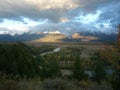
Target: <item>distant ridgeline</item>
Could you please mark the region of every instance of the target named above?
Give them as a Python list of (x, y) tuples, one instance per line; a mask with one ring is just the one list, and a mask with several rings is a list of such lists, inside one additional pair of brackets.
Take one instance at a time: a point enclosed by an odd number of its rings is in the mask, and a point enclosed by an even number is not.
[(117, 36), (116, 34), (112, 34), (96, 33), (91, 33), (87, 32), (83, 33), (82, 32), (78, 32), (73, 34), (69, 36), (67, 36), (62, 34), (56, 35), (58, 34), (43, 34), (45, 33), (39, 34), (33, 34), (25, 33), (21, 35), (12, 35), (14, 36), (7, 34), (1, 34), (0, 37), (0, 41), (6, 41), (10, 42), (17, 41), (33, 41), (37, 42), (35, 41), (40, 42), (115, 42), (117, 40)]
[(1, 34), (0, 37), (0, 41), (29, 41), (37, 39), (41, 37), (43, 37), (43, 35), (41, 34), (29, 34), (25, 33), (21, 35), (13, 35), (13, 36), (9, 34)]

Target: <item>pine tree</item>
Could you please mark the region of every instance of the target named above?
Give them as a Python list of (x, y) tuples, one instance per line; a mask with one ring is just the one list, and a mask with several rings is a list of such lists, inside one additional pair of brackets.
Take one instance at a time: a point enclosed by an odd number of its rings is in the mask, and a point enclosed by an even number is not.
[(73, 69), (73, 77), (78, 80), (82, 80), (84, 77), (84, 70), (82, 64), (82, 59), (81, 61), (80, 57), (76, 57), (75, 64), (74, 62)]
[(59, 75), (60, 73), (60, 69), (58, 64), (56, 60), (52, 57), (48, 62), (48, 64), (49, 72), (48, 72), (50, 75), (50, 77), (55, 77)]
[(39, 71), (39, 64), (36, 63), (39, 62), (35, 60), (29, 50), (30, 49), (28, 49), (24, 46), (20, 44), (11, 44), (13, 45), (6, 44), (2, 44), (4, 45), (0, 45), (0, 72), (6, 73), (7, 74), (20, 75), (22, 77), (26, 76), (27, 77), (33, 77), (37, 74), (39, 73), (36, 71)]
[(99, 53), (95, 53), (91, 58), (91, 59), (93, 62), (92, 66), (93, 68), (94, 74), (93, 75), (93, 79), (99, 83), (102, 83), (100, 82), (106, 78), (106, 75), (104, 67), (104, 60), (100, 57)]

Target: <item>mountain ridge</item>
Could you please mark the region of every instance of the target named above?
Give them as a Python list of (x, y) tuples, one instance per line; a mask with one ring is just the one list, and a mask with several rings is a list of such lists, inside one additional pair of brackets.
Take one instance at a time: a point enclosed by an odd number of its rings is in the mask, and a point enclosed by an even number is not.
[(7, 41), (5, 42), (10, 41), (8, 42), (17, 41), (23, 41), (27, 42), (27, 41), (42, 42), (115, 42), (117, 37), (117, 34), (113, 34), (97, 33), (85, 33), (77, 32), (72, 34), (68, 36), (58, 32), (54, 33), (50, 32), (52, 33), (31, 33), (33, 34), (28, 33), (24, 33), (20, 35), (14, 34), (16, 35), (4, 34), (0, 34), (0, 41)]

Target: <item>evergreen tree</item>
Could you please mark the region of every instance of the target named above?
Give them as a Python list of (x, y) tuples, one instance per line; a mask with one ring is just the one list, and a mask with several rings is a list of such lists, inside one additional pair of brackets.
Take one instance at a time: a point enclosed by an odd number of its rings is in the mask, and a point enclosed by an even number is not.
[(51, 57), (48, 61), (48, 72), (50, 76), (51, 77), (55, 77), (59, 75), (60, 73), (60, 69), (58, 64), (54, 57), (55, 56), (51, 56)]
[(20, 44), (16, 43), (18, 44), (6, 44), (0, 45), (0, 72), (6, 73), (7, 74), (20, 75), (22, 77), (26, 76), (27, 77), (33, 77), (38, 74), (39, 65), (38, 65), (36, 60), (34, 59), (32, 54), (30, 53), (29, 49), (24, 46), (25, 45)]
[(51, 77), (49, 78), (53, 77), (56, 77), (60, 75), (60, 68), (54, 56), (52, 55), (47, 55), (49, 56), (41, 57), (40, 64), (40, 75), (44, 78), (46, 78)]
[(73, 69), (73, 77), (78, 80), (82, 80), (84, 77), (84, 70), (82, 64), (82, 59), (81, 61), (80, 57), (76, 57), (75, 64), (74, 62)]
[(95, 53), (91, 58), (91, 59), (93, 62), (92, 66), (93, 68), (94, 74), (93, 75), (93, 79), (99, 83), (102, 83), (100, 82), (106, 78), (106, 75), (104, 67), (104, 60), (100, 57), (99, 53)]

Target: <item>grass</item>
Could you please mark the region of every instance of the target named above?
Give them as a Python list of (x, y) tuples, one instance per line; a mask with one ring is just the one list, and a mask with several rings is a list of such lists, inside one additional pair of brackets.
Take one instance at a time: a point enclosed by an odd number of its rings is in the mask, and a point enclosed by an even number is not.
[(97, 84), (97, 83), (85, 80), (81, 81), (70, 80), (62, 78), (58, 78), (46, 79), (43, 81), (42, 82), (39, 78), (29, 79), (16, 79), (16, 76), (15, 78), (11, 77), (11, 75), (0, 74), (0, 90), (113, 90), (110, 85), (105, 82), (101, 82), (103, 83), (100, 85)]

